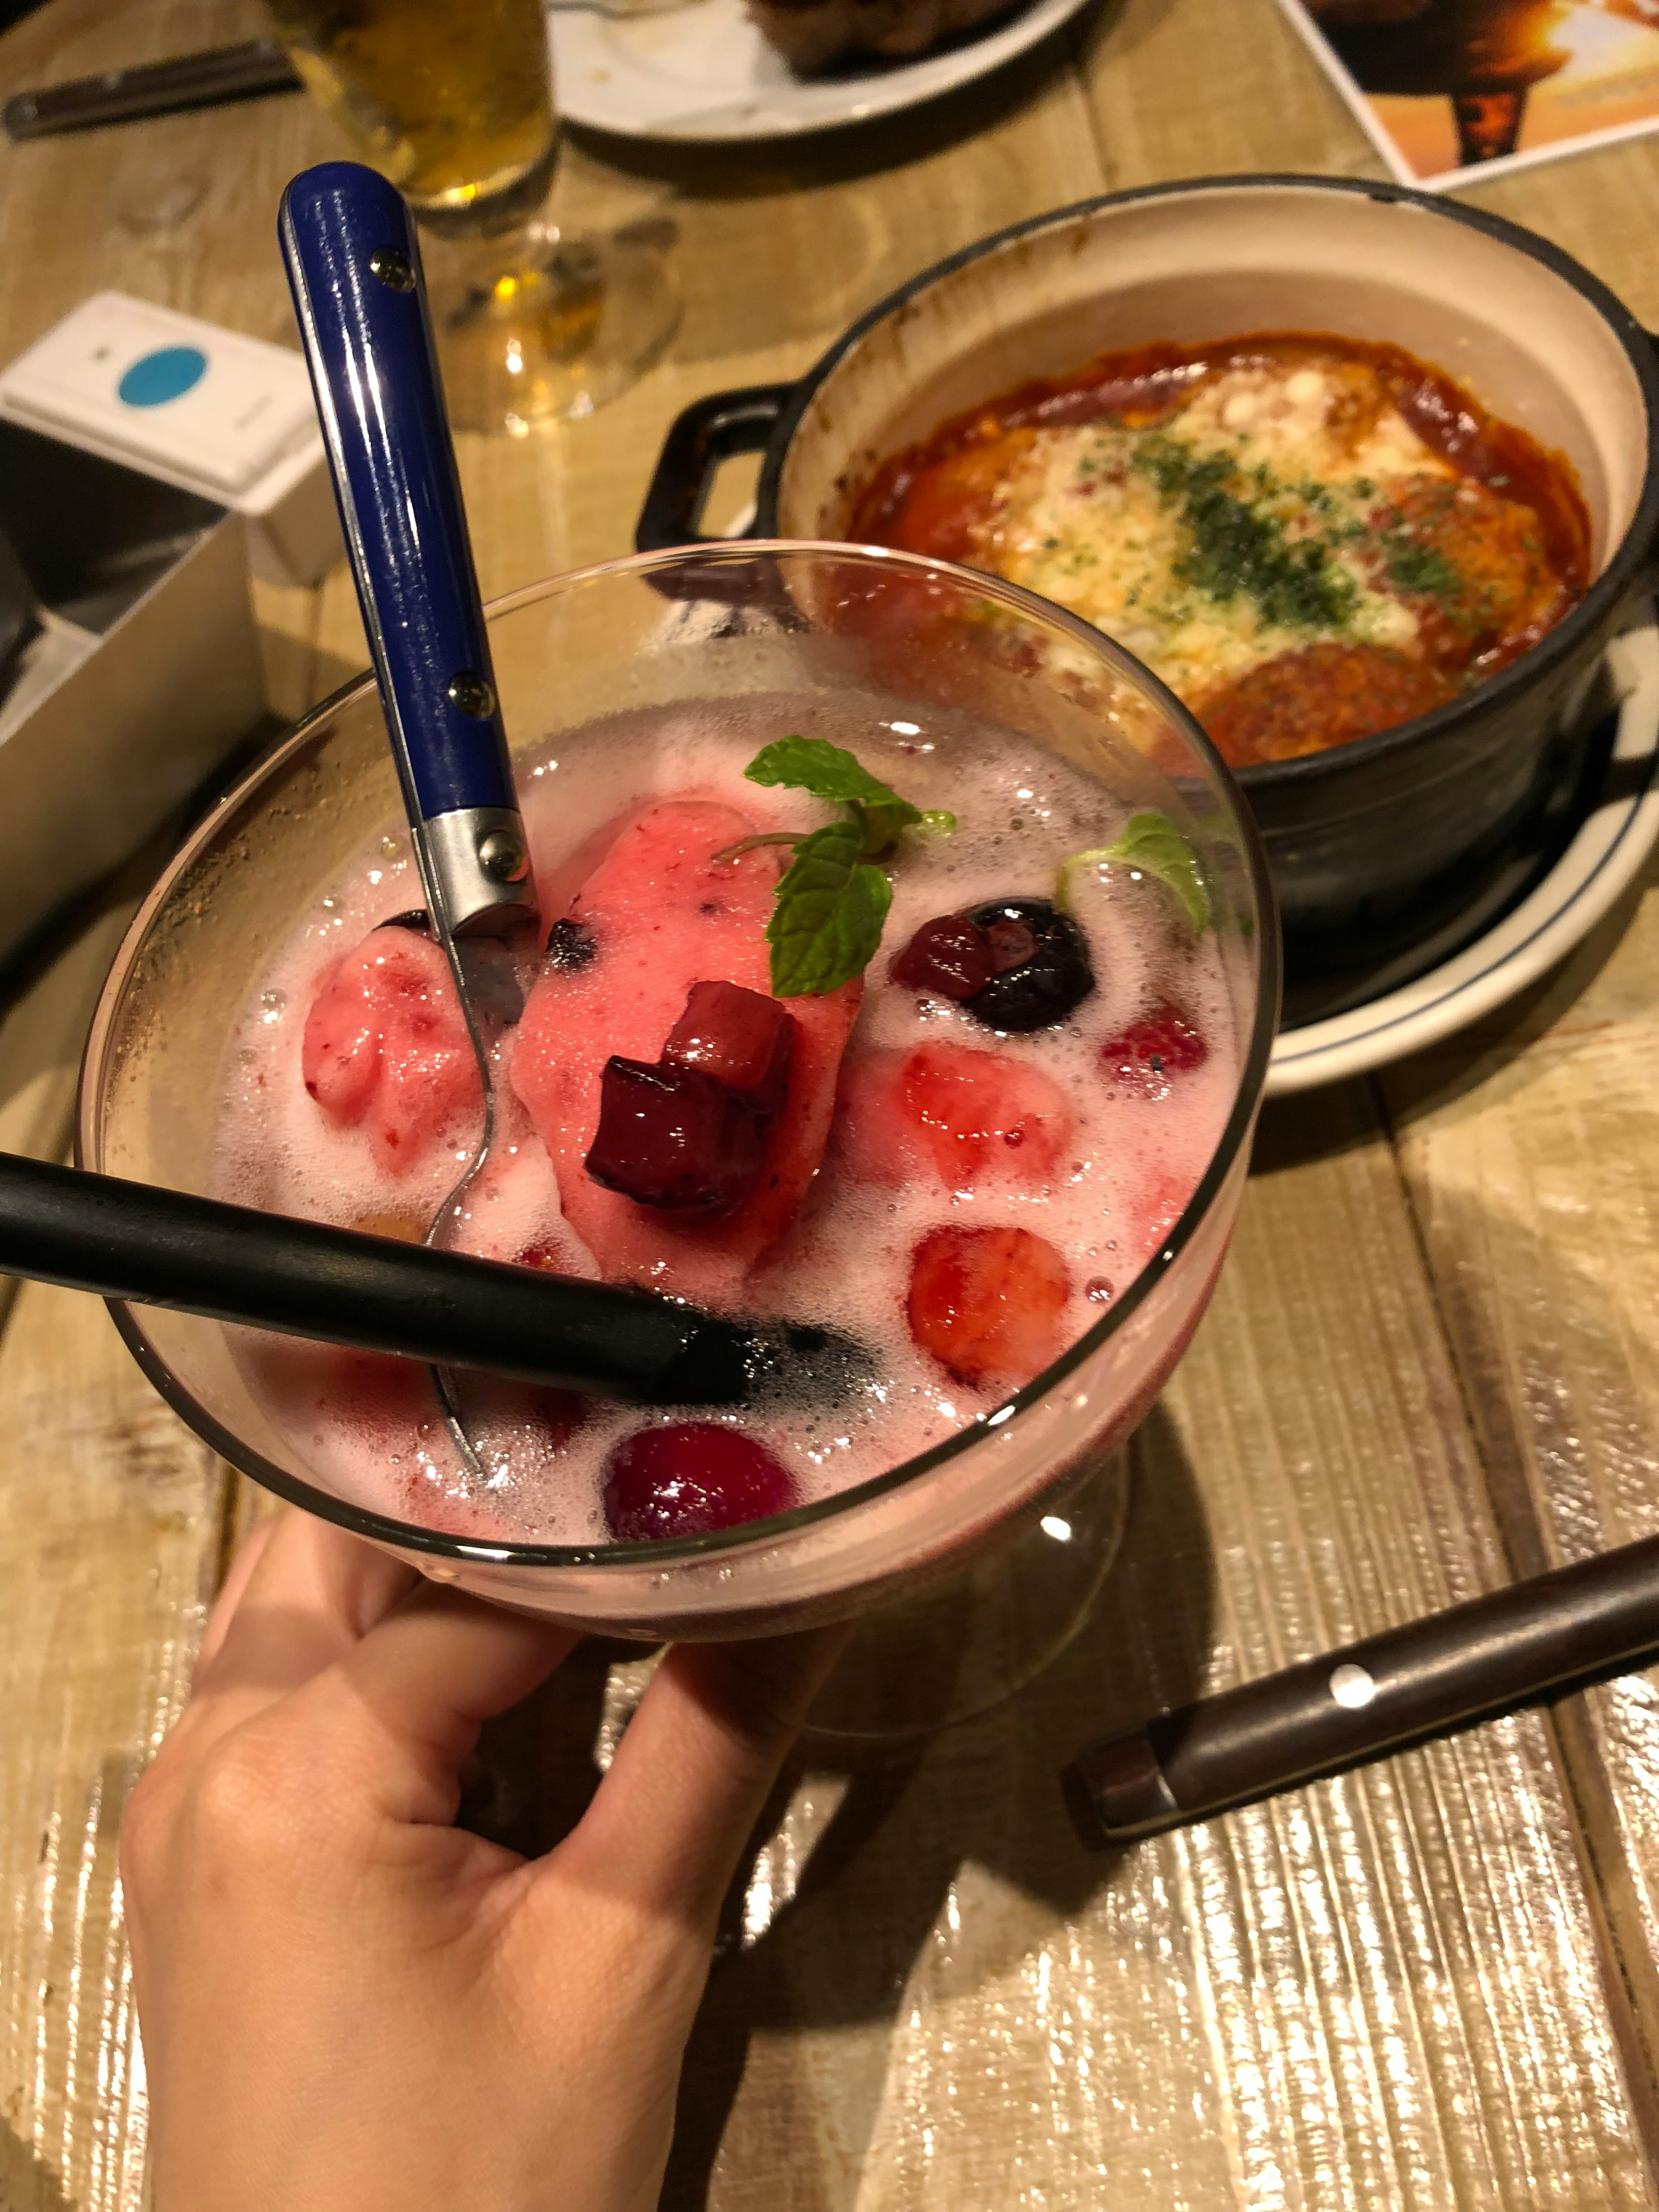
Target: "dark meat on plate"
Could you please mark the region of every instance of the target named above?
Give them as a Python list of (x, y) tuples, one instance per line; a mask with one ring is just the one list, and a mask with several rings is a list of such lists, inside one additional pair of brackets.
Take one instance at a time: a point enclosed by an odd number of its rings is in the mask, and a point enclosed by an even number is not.
[(750, 0), (750, 13), (764, 36), (800, 76), (811, 76), (860, 54), (891, 59), (910, 58), (1009, 11), (1009, 0)]

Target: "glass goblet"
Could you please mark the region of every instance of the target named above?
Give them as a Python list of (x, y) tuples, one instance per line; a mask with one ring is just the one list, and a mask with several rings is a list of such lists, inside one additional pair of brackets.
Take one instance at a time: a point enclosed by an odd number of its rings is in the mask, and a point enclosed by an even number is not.
[(557, 157), (558, 131), (544, 13), (538, 0), (270, 0), (278, 34), (308, 90), (367, 161), (403, 191), (428, 240), (427, 273), (451, 419), (456, 429), (525, 436), (538, 423), (587, 413), (629, 387), (659, 356), (678, 321), (679, 296), (656, 239), (637, 228), (606, 236), (567, 237), (547, 210)]

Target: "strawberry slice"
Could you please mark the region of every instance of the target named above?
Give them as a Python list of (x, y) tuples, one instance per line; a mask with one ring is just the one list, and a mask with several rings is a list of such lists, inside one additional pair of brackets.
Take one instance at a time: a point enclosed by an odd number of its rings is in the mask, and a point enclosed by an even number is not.
[(394, 1175), (408, 1174), (433, 1147), (468, 1139), (482, 1103), (477, 1065), (447, 961), (440, 947), (417, 932), (391, 927), (376, 929), (330, 973), (313, 1004), (303, 1035), (301, 1062), (305, 1088), (336, 1127), (366, 1127), (376, 1162)]
[(1060, 1320), (1070, 1293), (1066, 1264), (1053, 1244), (1022, 1228), (945, 1226), (929, 1232), (915, 1250), (906, 1312), (913, 1340), (940, 1362), (956, 1381), (1013, 1389), (1030, 1382), (1064, 1347)]
[(823, 1156), (842, 1054), (862, 994), (857, 980), (827, 995), (780, 1001), (794, 1020), (787, 1085), (750, 1195), (718, 1221), (673, 1218), (592, 1181), (583, 1166), (599, 1130), (605, 1065), (614, 1057), (654, 1065), (674, 1032), (677, 1051), (696, 1049), (712, 1013), (721, 1015), (726, 1046), (739, 1060), (761, 1050), (759, 1027), (739, 1040), (729, 1024), (734, 1004), (691, 997), (696, 984), (726, 983), (769, 1000), (769, 959), (764, 935), (782, 862), (777, 848), (763, 848), (716, 864), (711, 856), (756, 831), (754, 820), (720, 801), (689, 797), (664, 800), (624, 817), (568, 907), (556, 958), (530, 994), (513, 1058), (511, 1078), (555, 1166), (566, 1219), (607, 1279), (641, 1281), (714, 1303), (729, 1300), (787, 1232)]
[(1048, 1182), (1073, 1143), (1073, 1117), (1062, 1091), (1042, 1071), (1008, 1055), (942, 1041), (921, 1046), (901, 1059), (896, 1054), (871, 1053), (848, 1069), (843, 1086), (842, 1143), (846, 1170), (862, 1180), (896, 1184), (930, 1167), (947, 1188), (962, 1191), (1000, 1180), (1036, 1188)]

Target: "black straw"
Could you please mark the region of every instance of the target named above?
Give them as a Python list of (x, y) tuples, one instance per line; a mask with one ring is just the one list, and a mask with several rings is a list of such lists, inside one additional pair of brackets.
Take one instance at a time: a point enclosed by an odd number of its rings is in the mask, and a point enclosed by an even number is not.
[(860, 1380), (866, 1357), (849, 1339), (805, 1324), (745, 1324), (650, 1293), (417, 1246), (0, 1153), (0, 1272), (280, 1334), (580, 1390), (642, 1406), (744, 1404), (765, 1387), (838, 1394)]

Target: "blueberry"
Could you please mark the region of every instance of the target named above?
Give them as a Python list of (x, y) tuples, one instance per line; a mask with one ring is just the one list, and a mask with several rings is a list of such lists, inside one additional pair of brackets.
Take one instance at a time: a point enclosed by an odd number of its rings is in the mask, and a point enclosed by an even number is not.
[(1074, 923), (1043, 899), (1014, 898), (996, 901), (971, 909), (968, 917), (985, 934), (997, 973), (964, 1003), (966, 1011), (988, 1027), (997, 1031), (1023, 1033), (1059, 1024), (1095, 988), (1095, 981), (1085, 939)]
[(599, 945), (591, 930), (584, 924), (568, 916), (556, 921), (550, 930), (546, 949), (550, 966), (562, 972), (573, 972), (586, 968), (596, 957)]

